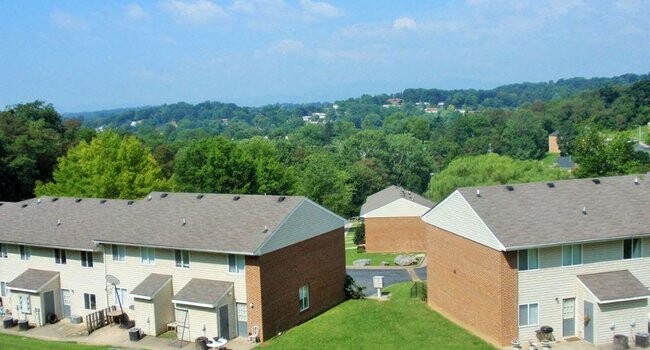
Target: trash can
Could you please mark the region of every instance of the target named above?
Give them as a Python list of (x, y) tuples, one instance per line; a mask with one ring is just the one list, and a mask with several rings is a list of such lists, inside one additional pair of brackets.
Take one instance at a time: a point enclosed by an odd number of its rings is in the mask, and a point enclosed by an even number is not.
[(19, 320), (18, 323), (19, 330), (29, 330), (29, 324), (27, 320)]
[(128, 330), (129, 334), (129, 340), (132, 341), (139, 341), (140, 339), (140, 335), (141, 329), (138, 327), (133, 327)]
[(6, 328), (10, 328), (14, 326), (14, 322), (13, 317), (5, 317), (3, 320), (3, 327)]
[(648, 348), (650, 345), (650, 334), (647, 332), (637, 332), (635, 336), (635, 346), (637, 347)]
[(616, 350), (625, 350), (629, 349), (628, 338), (628, 337), (622, 334), (615, 334), (613, 338), (613, 349)]
[(195, 349), (198, 350), (207, 350), (208, 348), (207, 344), (208, 340), (208, 338), (204, 336), (202, 336), (195, 339)]

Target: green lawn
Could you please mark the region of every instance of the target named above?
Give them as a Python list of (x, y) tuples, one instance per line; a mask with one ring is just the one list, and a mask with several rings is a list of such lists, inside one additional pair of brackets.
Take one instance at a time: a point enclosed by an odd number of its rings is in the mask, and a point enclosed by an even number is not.
[(407, 254), (414, 255), (419, 253), (363, 253), (357, 253), (356, 249), (352, 249), (350, 250), (346, 250), (346, 265), (351, 266), (353, 265), (353, 261), (360, 259), (370, 259), (370, 266), (379, 266), (383, 260), (384, 261), (388, 262), (391, 266), (395, 266), (394, 261), (395, 257), (402, 254)]
[(269, 349), (420, 349), (495, 349), (494, 347), (449, 321), (437, 313), (429, 309), (423, 301), (410, 298), (410, 288), (412, 283), (408, 282), (390, 286), (386, 290), (391, 292), (390, 300), (382, 302), (374, 300), (349, 300), (305, 323), (293, 328), (263, 344), (260, 348)]
[(44, 349), (53, 350), (92, 350), (109, 349), (109, 346), (99, 346), (83, 345), (73, 342), (58, 342), (48, 341), (8, 334), (0, 333), (0, 349), (14, 349), (27, 350), (36, 349), (40, 350)]
[(546, 153), (546, 154), (542, 160), (542, 164), (546, 166), (553, 166), (555, 162), (560, 156), (560, 154)]

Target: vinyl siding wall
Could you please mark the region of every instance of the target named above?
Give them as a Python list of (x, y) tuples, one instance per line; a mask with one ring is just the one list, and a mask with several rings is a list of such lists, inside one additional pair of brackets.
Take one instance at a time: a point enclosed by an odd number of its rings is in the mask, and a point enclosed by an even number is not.
[(636, 320), (638, 331), (648, 328), (640, 324), (647, 324), (649, 307), (645, 304), (624, 303), (604, 307), (604, 310), (610, 310), (614, 307), (633, 306), (633, 309), (623, 309), (602, 314), (598, 305), (588, 291), (586, 291), (576, 276), (580, 275), (627, 269), (645, 285), (650, 287), (650, 239), (642, 239), (642, 258), (629, 260), (623, 260), (623, 240), (585, 244), (582, 251), (583, 265), (563, 266), (561, 258), (562, 247), (543, 248), (539, 250), (539, 262), (541, 267), (537, 270), (519, 271), (518, 276), (519, 304), (539, 303), (539, 324), (519, 328), (519, 338), (523, 340), (535, 339), (535, 331), (542, 325), (549, 325), (554, 328), (554, 335), (560, 339), (562, 335), (562, 299), (576, 297), (576, 336), (584, 337), (583, 308), (584, 299), (594, 302), (594, 316), (595, 320), (594, 337), (597, 344), (610, 342), (612, 334), (608, 327), (614, 322), (618, 325), (615, 333), (630, 334), (630, 321)]
[[(149, 300), (134, 298), (134, 319), (137, 325), (142, 329), (145, 334), (158, 335), (167, 331), (167, 324), (173, 321), (174, 317), (172, 299), (172, 283), (168, 282), (158, 293), (153, 300)], [(148, 318), (149, 323), (146, 322)]]
[[(54, 249), (31, 246), (31, 260), (27, 261), (20, 260), (19, 245), (8, 245), (8, 259), (0, 258), (0, 281), (9, 283), (29, 268), (60, 272), (60, 288), (55, 289), (55, 304), (57, 316), (62, 317), (62, 303), (60, 289), (68, 289), (73, 291), (71, 295), (71, 315), (85, 315), (91, 311), (84, 309), (84, 293), (96, 294), (97, 309), (101, 309), (106, 307), (104, 275), (103, 255), (99, 252), (93, 253), (94, 267), (81, 267), (80, 252), (73, 250), (66, 250), (67, 264), (55, 264)], [(18, 298), (3, 298), (4, 305), (15, 313)]]
[[(224, 305), (228, 305), (229, 327), (230, 333), (227, 338), (231, 339), (236, 337), (236, 326), (234, 302), (232, 296), (226, 295), (220, 301), (217, 307), (213, 308), (206, 308), (181, 304), (176, 304), (176, 308), (188, 310), (188, 323), (183, 336), (182, 331), (182, 327), (180, 327), (177, 336), (180, 340), (182, 336), (186, 340), (194, 341), (201, 336), (205, 336), (210, 339), (219, 336), (223, 337), (219, 332), (219, 320), (218, 316), (220, 307)], [(183, 315), (183, 312), (178, 313), (176, 314)], [(177, 322), (181, 323), (184, 321), (180, 320)], [(205, 325), (205, 332), (202, 330)]]

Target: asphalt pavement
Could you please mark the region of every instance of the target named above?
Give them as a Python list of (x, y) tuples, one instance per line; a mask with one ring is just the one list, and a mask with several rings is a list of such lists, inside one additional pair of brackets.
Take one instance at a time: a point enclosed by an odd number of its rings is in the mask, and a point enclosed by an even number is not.
[[(412, 279), (406, 269), (392, 269), (347, 269), (347, 272), (359, 285), (367, 287), (364, 291), (366, 296), (376, 294), (376, 289), (373, 288), (373, 276), (384, 276), (384, 287), (401, 282), (412, 281)], [(420, 276), (419, 272), (417, 276)], [(420, 268), (425, 270), (425, 268)]]

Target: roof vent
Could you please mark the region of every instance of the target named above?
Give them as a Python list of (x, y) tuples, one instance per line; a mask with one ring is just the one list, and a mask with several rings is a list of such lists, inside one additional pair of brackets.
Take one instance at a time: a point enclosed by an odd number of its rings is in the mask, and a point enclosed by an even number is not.
[(505, 186), (508, 191), (514, 191), (514, 187), (510, 185), (506, 185), (508, 186)]
[(480, 191), (478, 188), (476, 191), (476, 196), (479, 197), (481, 196)]
[(28, 206), (28, 204), (23, 204), (22, 203), (21, 208), (24, 208)]
[(127, 203), (127, 205), (131, 205), (135, 202), (133, 200), (129, 200)]
[(51, 199), (52, 202), (56, 202), (59, 198), (57, 197), (55, 197)]
[(267, 233), (268, 232), (268, 228), (267, 225), (265, 225), (263, 231), (263, 233)]
[(182, 218), (182, 226), (185, 226), (186, 224), (186, 218)]
[(555, 186), (556, 185), (552, 182), (548, 182), (547, 185), (549, 188), (554, 188)]
[(105, 199), (101, 199), (100, 202), (100, 204), (102, 204), (106, 203), (107, 200)]
[(200, 194), (196, 196), (196, 199), (201, 199), (205, 196), (202, 194)]
[(284, 201), (285, 200), (285, 196), (279, 196), (277, 201), (280, 202)]
[(637, 176), (634, 180), (635, 185), (638, 185), (639, 183), (639, 179)]
[(1, 206), (5, 203), (2, 202), (0, 202), (0, 206)]
[(57, 226), (60, 226), (61, 224), (61, 219), (57, 219)]
[(592, 179), (592, 182), (595, 184), (600, 184), (600, 180), (598, 179)]
[(168, 195), (168, 193), (162, 193), (160, 196), (160, 198), (166, 198)]
[(78, 203), (82, 201), (82, 198), (79, 198), (75, 199), (75, 202)]
[(41, 198), (38, 198), (37, 200), (37, 204), (40, 204), (41, 202)]
[(235, 201), (237, 201), (242, 197), (238, 196), (234, 196), (233, 199)]
[(582, 209), (582, 213), (586, 215), (587, 213), (587, 209), (585, 205)]
[(148, 195), (147, 199), (148, 201), (152, 200), (152, 196), (150, 195)]

